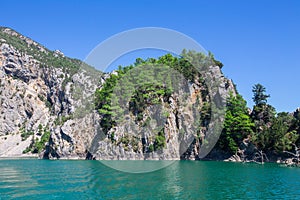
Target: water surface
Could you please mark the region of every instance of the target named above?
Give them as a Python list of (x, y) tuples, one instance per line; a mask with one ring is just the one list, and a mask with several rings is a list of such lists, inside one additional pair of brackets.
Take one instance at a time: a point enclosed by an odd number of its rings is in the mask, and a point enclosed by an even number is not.
[(276, 164), (267, 164), (263, 165), (219, 162), (189, 161), (177, 161), (165, 168), (154, 172), (138, 174), (126, 173), (109, 168), (98, 161), (61, 161), (39, 160), (0, 160), (0, 199), (101, 199), (216, 199), (300, 199), (300, 169), (283, 167)]

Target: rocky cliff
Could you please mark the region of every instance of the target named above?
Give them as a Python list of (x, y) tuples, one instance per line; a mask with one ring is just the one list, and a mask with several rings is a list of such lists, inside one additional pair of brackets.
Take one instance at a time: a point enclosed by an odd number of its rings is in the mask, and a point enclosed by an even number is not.
[[(57, 152), (63, 155), (66, 147), (63, 142), (67, 140), (73, 144), (73, 151), (67, 150), (69, 155), (83, 155), (86, 149), (81, 149), (80, 142), (77, 138), (81, 131), (85, 132), (77, 127), (78, 123), (74, 122), (76, 131), (68, 129), (70, 122), (66, 123), (75, 112), (76, 104), (80, 104), (80, 100), (75, 100), (75, 94), (72, 90), (75, 82), (82, 82), (86, 83), (92, 79), (85, 75), (88, 71), (93, 69), (88, 67), (78, 60), (67, 58), (59, 51), (51, 51), (30, 39), (8, 28), (0, 28), (0, 55), (1, 97), (0, 102), (1, 106), (0, 121), (0, 157), (11, 157), (28, 155), (33, 156), (42, 156), (45, 151), (45, 144), (50, 144), (57, 140), (60, 140)], [(92, 89), (93, 91), (98, 86), (95, 84)], [(99, 78), (101, 77), (101, 73), (99, 73)]]
[[(102, 94), (105, 88), (105, 84), (114, 77), (120, 77), (120, 70), (110, 74), (104, 74), (95, 70), (78, 60), (65, 57), (59, 50), (51, 51), (41, 45), (9, 28), (0, 28), (0, 67), (1, 87), (0, 138), (0, 157), (38, 156), (42, 158), (51, 159), (86, 159), (197, 159), (205, 148), (205, 143), (209, 143), (208, 139), (211, 123), (213, 106), (219, 106), (224, 103), (229, 92), (236, 93), (232, 81), (225, 78), (222, 73), (220, 67), (212, 63), (205, 69), (205, 73), (194, 73), (193, 78), (185, 77), (187, 81), (181, 84), (178, 90), (167, 91), (166, 85), (155, 86), (155, 91), (148, 88), (140, 88), (131, 94), (136, 97), (128, 100), (131, 106), (128, 112), (121, 112), (122, 120), (111, 116), (104, 112), (106, 103), (112, 103), (102, 101), (98, 104), (94, 102), (95, 90)], [(136, 101), (140, 93), (144, 95)], [(180, 72), (185, 75), (184, 71), (180, 68)], [(194, 66), (200, 65), (197, 61)], [(159, 104), (159, 108), (154, 106)], [(156, 91), (164, 91), (160, 93)]]

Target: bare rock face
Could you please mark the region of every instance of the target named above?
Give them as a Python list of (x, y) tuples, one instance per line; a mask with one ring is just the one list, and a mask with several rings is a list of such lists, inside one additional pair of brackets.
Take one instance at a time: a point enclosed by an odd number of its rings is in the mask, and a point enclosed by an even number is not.
[[(0, 102), (1, 106), (0, 113), (0, 157), (40, 156), (46, 158), (51, 157), (51, 153), (46, 151), (48, 149), (52, 151), (58, 149), (55, 157), (63, 157), (64, 155), (85, 158), (86, 150), (86, 146), (83, 141), (90, 137), (81, 133), (89, 133), (85, 126), (80, 126), (81, 123), (89, 124), (84, 119), (72, 119), (76, 106), (81, 105), (80, 101), (74, 99), (73, 85), (76, 80), (88, 80), (91, 78), (85, 78), (85, 71), (83, 70), (79, 73), (71, 74), (61, 66), (49, 66), (49, 63), (45, 63), (36, 55), (43, 54), (51, 56), (55, 54), (57, 59), (65, 57), (62, 53), (52, 52), (30, 39), (8, 28), (1, 28), (1, 37), (0, 48)], [(89, 93), (97, 87), (96, 83), (92, 88), (85, 88), (84, 92)], [(15, 43), (10, 42), (11, 37), (18, 41), (19, 48), (14, 47)], [(43, 149), (36, 148), (38, 143), (42, 143)], [(53, 144), (53, 148), (45, 148), (48, 144)], [(27, 54), (29, 52), (35, 52), (35, 56)], [(65, 62), (76, 62), (69, 59)], [(76, 63), (79, 69), (81, 63)], [(28, 48), (28, 52), (23, 51)]]
[(49, 144), (47, 145), (47, 149), (42, 157), (53, 159), (59, 158), (64, 159), (85, 159), (87, 155), (87, 149), (93, 138), (95, 119), (97, 115), (92, 113), (82, 118), (78, 119), (71, 119), (66, 122), (61, 126), (54, 129), (52, 134), (50, 138)]
[[(1, 106), (0, 119), (0, 136), (7, 137), (4, 135), (19, 135), (19, 137), (13, 137), (14, 142), (10, 145), (6, 146), (6, 148), (11, 149), (9, 156), (13, 156), (15, 154), (21, 155), (24, 149), (20, 148), (17, 148), (15, 143), (18, 143), (18, 146), (22, 146), (22, 143), (28, 143), (29, 138), (22, 142), (20, 130), (22, 129), (24, 133), (37, 129), (39, 125), (46, 126), (50, 118), (49, 109), (41, 99), (46, 97), (47, 92), (47, 88), (40, 74), (39, 65), (38, 61), (27, 55), (21, 53), (11, 46), (5, 43), (0, 45), (0, 57), (1, 97), (0, 102)], [(1, 146), (6, 144), (3, 140), (0, 145)], [(12, 151), (16, 148), (16, 152)], [(0, 155), (4, 154), (1, 151)]]

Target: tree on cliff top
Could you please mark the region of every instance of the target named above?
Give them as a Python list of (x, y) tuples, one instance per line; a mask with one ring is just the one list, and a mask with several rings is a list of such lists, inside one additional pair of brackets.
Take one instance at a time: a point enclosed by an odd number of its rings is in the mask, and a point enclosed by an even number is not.
[(267, 99), (271, 96), (267, 94), (266, 93), (266, 89), (263, 85), (259, 84), (255, 84), (253, 87), (252, 91), (254, 95), (253, 98), (254, 103), (257, 105), (265, 104), (267, 103)]

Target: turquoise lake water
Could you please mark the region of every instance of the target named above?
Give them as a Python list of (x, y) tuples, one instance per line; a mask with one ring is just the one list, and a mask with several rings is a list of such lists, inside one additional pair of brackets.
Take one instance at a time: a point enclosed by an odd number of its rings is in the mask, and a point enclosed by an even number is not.
[(192, 161), (177, 161), (165, 168), (153, 172), (134, 174), (121, 172), (108, 167), (97, 161), (60, 161), (38, 160), (0, 160), (0, 199), (115, 199), (228, 199), (300, 199), (300, 169), (283, 167), (276, 164), (267, 164), (263, 165), (251, 164), (216, 162)]

